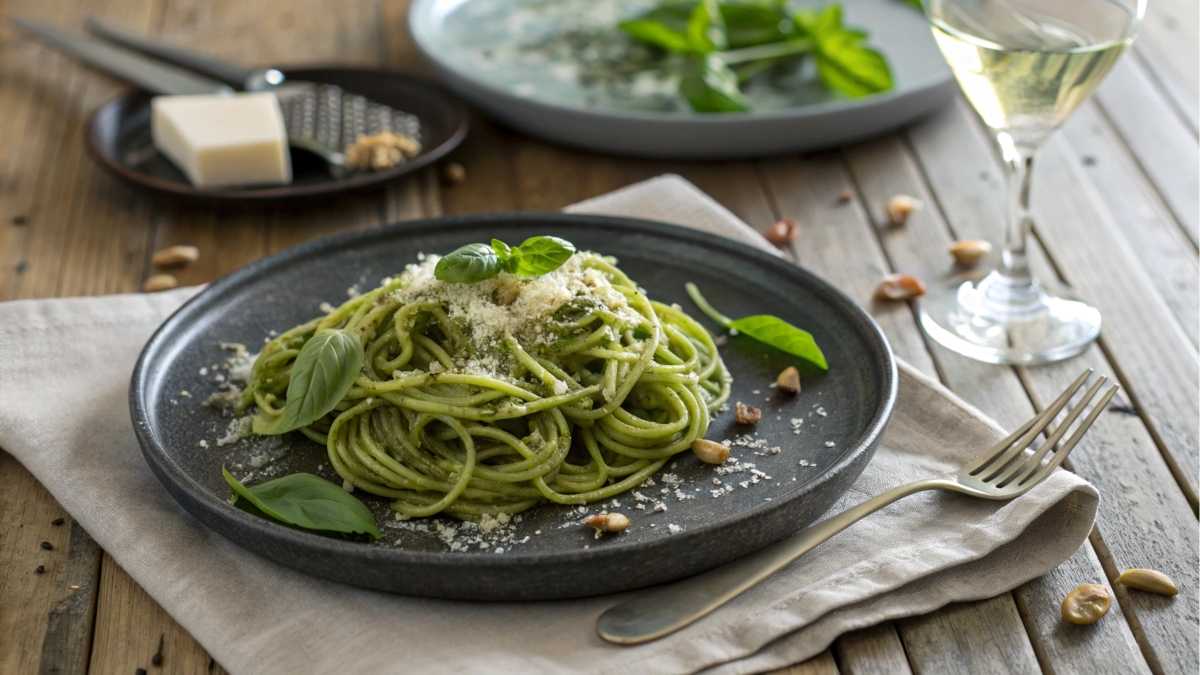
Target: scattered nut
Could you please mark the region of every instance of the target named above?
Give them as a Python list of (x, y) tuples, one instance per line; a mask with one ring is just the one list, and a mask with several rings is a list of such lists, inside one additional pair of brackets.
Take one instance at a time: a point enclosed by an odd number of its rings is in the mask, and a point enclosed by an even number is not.
[(837, 197), (837, 204), (845, 204), (849, 203), (853, 199), (853, 195), (850, 190), (842, 190)]
[(702, 462), (710, 464), (722, 464), (727, 460), (730, 454), (730, 448), (723, 444), (715, 441), (704, 439), (698, 439), (693, 442), (691, 447), (694, 453)]
[(178, 281), (173, 275), (167, 274), (156, 274), (147, 278), (142, 285), (143, 292), (157, 292), (171, 289), (178, 286)]
[(894, 226), (900, 226), (905, 224), (911, 213), (923, 206), (922, 202), (908, 195), (899, 194), (892, 197), (888, 202), (886, 206), (886, 212), (890, 223)]
[(776, 382), (777, 389), (791, 394), (795, 394), (799, 392), (801, 387), (799, 372), (795, 367), (789, 366), (779, 373)]
[(765, 235), (768, 241), (777, 246), (785, 246), (796, 238), (796, 222), (788, 218), (784, 218), (775, 222), (768, 230)]
[(164, 268), (183, 266), (196, 262), (199, 257), (199, 250), (196, 246), (182, 245), (175, 245), (161, 249), (153, 254), (151, 261), (155, 267)]
[(962, 268), (971, 268), (975, 266), (991, 252), (992, 247), (989, 242), (982, 240), (961, 240), (953, 243), (949, 246), (949, 251), (956, 265)]
[(391, 168), (419, 154), (421, 150), (421, 144), (415, 139), (407, 135), (388, 131), (372, 135), (359, 135), (353, 144), (345, 150), (345, 164), (350, 169), (378, 171)]
[(466, 169), (461, 163), (455, 162), (451, 162), (444, 165), (442, 171), (442, 176), (446, 183), (458, 185), (466, 181)]
[(51, 523), (52, 526), (61, 526), (65, 524), (65, 518), (59, 517), (52, 520)]
[(876, 298), (882, 300), (905, 300), (923, 295), (926, 291), (926, 286), (921, 280), (914, 276), (906, 274), (891, 274), (885, 276), (880, 282), (875, 293)]
[(588, 516), (584, 519), (583, 524), (596, 530), (597, 537), (604, 532), (617, 533), (625, 530), (630, 526), (630, 521), (628, 517), (620, 513), (607, 513), (593, 514)]
[(48, 541), (42, 541), (39, 545), (42, 550), (53, 550), (54, 546)]
[(45, 574), (46, 570), (44, 565), (39, 565), (35, 568), (34, 572), (35, 574), (40, 575)]
[(1078, 586), (1066, 595), (1062, 603), (1061, 612), (1063, 620), (1069, 623), (1082, 625), (1093, 624), (1100, 620), (1109, 610), (1111, 603), (1111, 597), (1105, 585), (1085, 583)]
[(1122, 572), (1116, 582), (1135, 589), (1167, 596), (1175, 596), (1178, 592), (1178, 588), (1171, 578), (1163, 573), (1156, 570), (1141, 568), (1132, 568)]
[(735, 419), (738, 424), (749, 425), (755, 424), (761, 420), (762, 416), (762, 410), (756, 407), (747, 405), (739, 401), (735, 406)]

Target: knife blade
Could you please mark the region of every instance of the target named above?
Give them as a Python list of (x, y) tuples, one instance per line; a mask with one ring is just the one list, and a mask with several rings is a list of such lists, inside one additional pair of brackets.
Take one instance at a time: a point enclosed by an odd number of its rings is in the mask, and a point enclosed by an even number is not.
[(155, 94), (205, 94), (234, 92), (232, 88), (219, 81), (193, 74), (185, 70), (161, 63), (120, 48), (39, 22), (14, 17), (10, 21), (47, 45), (64, 52), (91, 66)]

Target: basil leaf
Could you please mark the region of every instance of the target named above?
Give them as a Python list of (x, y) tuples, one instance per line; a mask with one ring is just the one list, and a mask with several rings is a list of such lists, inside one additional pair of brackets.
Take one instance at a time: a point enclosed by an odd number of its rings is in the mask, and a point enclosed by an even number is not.
[(693, 46), (688, 34), (688, 26), (697, 5), (696, 0), (684, 0), (662, 3), (633, 18), (619, 22), (618, 27), (632, 38), (672, 52), (692, 52)]
[(789, 19), (783, 0), (727, 0), (720, 3), (720, 12), (724, 25), (727, 48), (736, 49), (787, 40), (795, 33), (795, 26)]
[(255, 433), (262, 435), (278, 435), (311, 424), (333, 410), (350, 388), (360, 372), (364, 358), (364, 350), (360, 339), (356, 333), (344, 330), (323, 330), (317, 332), (304, 344), (290, 370), (285, 406), (280, 416), (269, 418), (260, 413), (254, 418), (252, 428)]
[(800, 358), (823, 371), (828, 370), (828, 364), (822, 351), (811, 334), (790, 324), (778, 317), (770, 315), (752, 315), (733, 320), (727, 327), (749, 336), (759, 341)]
[(719, 9), (716, 0), (702, 0), (694, 9), (688, 21), (687, 30), (688, 40), (693, 52), (706, 53), (727, 48), (727, 42), (723, 20)]
[(575, 253), (576, 249), (572, 243), (556, 236), (535, 236), (525, 240), (522, 244), (513, 250), (513, 259), (515, 263), (512, 268), (512, 272), (520, 276), (537, 276), (545, 274), (558, 268)]
[(737, 73), (718, 57), (712, 55), (694, 59), (680, 83), (680, 91), (695, 112), (739, 112), (749, 110), (749, 105), (739, 88)]
[(865, 45), (866, 32), (844, 26), (841, 5), (831, 5), (819, 11), (799, 11), (794, 14), (795, 25), (813, 40), (816, 48), (815, 58), (819, 77), (826, 87), (836, 92), (852, 98), (861, 97), (891, 89), (893, 85), (893, 77), (887, 60), (881, 53)]
[(491, 241), (491, 247), (493, 251), (502, 261), (506, 260), (512, 256), (512, 248), (506, 243), (500, 240), (493, 238)]
[(435, 277), (440, 280), (452, 283), (474, 283), (495, 276), (502, 271), (504, 266), (496, 251), (486, 244), (472, 243), (459, 248), (439, 260), (435, 268)]
[(819, 39), (816, 59), (818, 73), (823, 83), (832, 90), (852, 98), (861, 97), (891, 89), (893, 85), (893, 79), (887, 59), (880, 52), (861, 44), (861, 36), (845, 31), (833, 37)]
[(377, 540), (381, 535), (372, 513), (362, 502), (339, 486), (312, 474), (304, 473), (291, 474), (253, 486), (243, 485), (223, 466), (222, 473), (237, 500), (245, 500), (263, 514), (282, 523), (310, 530), (351, 534), (363, 533)]
[(828, 370), (828, 364), (822, 351), (810, 333), (794, 326), (777, 317), (769, 315), (754, 315), (732, 320), (718, 311), (704, 298), (695, 284), (689, 282), (684, 285), (688, 295), (703, 313), (717, 323), (731, 330), (735, 330), (763, 343), (794, 355), (823, 371)]

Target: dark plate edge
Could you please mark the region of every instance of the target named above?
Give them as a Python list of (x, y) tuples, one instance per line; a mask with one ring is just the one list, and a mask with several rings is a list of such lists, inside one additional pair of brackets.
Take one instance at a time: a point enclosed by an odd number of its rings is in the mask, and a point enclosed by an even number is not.
[[(503, 569), (539, 563), (564, 563), (621, 557), (631, 550), (645, 551), (711, 536), (717, 531), (734, 527), (782, 509), (838, 476), (868, 452), (873, 451), (893, 412), (898, 388), (898, 369), (890, 344), (877, 323), (845, 294), (807, 270), (752, 247), (727, 238), (668, 223), (627, 218), (576, 214), (523, 212), (412, 220), (366, 231), (346, 232), (319, 238), (256, 261), (216, 281), (186, 301), (157, 328), (144, 347), (132, 372), (129, 394), (131, 421), (144, 457), (166, 490), (190, 512), (175, 489), (185, 494), (189, 503), (203, 513), (193, 515), (201, 520), (234, 520), (266, 541), (301, 547), (320, 555), (353, 556), (370, 562)], [(664, 235), (724, 249), (758, 263), (803, 276), (812, 288), (846, 310), (846, 314), (860, 324), (876, 349), (872, 356), (882, 361), (885, 393), (864, 433), (851, 444), (828, 470), (808, 482), (787, 498), (764, 503), (730, 520), (696, 528), (651, 543), (615, 543), (602, 547), (549, 554), (513, 552), (495, 556), (450, 552), (415, 552), (339, 540), (288, 528), (250, 515), (217, 498), (188, 475), (159, 446), (149, 427), (147, 403), (142, 399), (148, 375), (148, 365), (192, 307), (207, 296), (232, 287), (270, 266), (359, 238), (379, 236), (385, 231), (421, 228), (451, 228), (455, 226), (517, 221), (542, 222), (555, 220), (639, 230), (653, 229)]]

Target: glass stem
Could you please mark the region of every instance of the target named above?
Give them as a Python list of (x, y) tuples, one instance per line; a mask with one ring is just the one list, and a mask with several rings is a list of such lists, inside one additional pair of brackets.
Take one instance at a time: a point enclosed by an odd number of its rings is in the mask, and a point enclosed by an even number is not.
[(1009, 198), (1004, 247), (998, 272), (1007, 278), (1008, 284), (1015, 289), (1023, 286), (1032, 289), (1035, 283), (1028, 264), (1027, 249), (1032, 223), (1030, 207), (1031, 181), (1034, 151), (1019, 148), (1009, 134), (999, 134), (998, 139), (1007, 171)]

